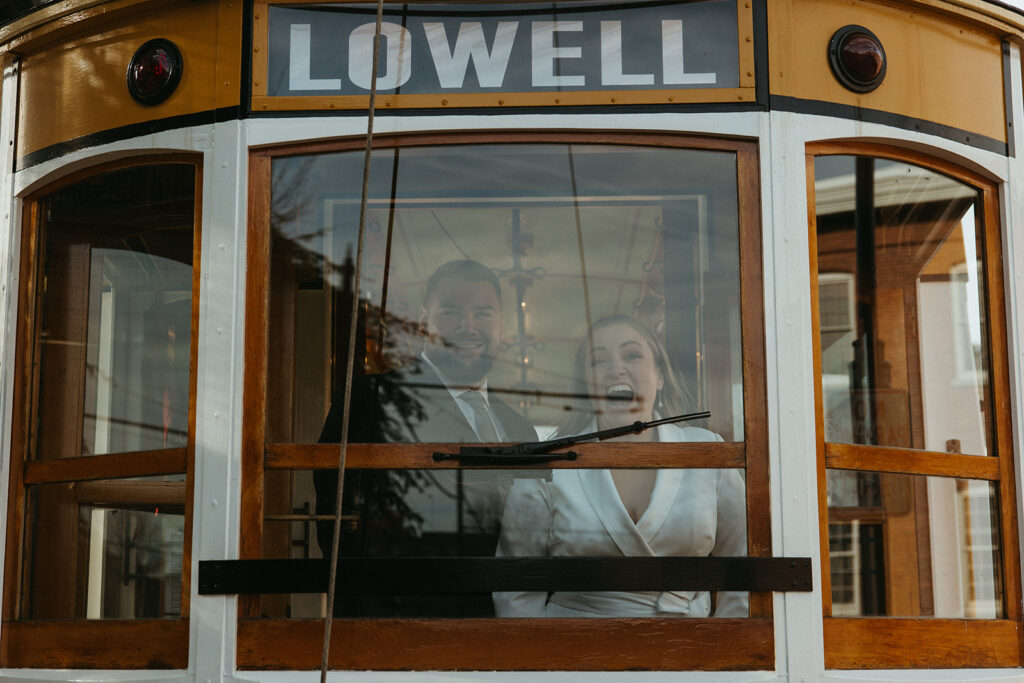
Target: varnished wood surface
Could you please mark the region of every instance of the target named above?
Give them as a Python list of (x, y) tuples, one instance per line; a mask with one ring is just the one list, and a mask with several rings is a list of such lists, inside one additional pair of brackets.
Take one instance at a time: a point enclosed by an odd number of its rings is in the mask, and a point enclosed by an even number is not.
[[(35, 257), (38, 248), (39, 236), (38, 220), (39, 206), (34, 202), (26, 202), (22, 212), (22, 230), (20, 260), (20, 285), (18, 296), (18, 307), (13, 396), (13, 414), (11, 430), (11, 451), (0, 456), (10, 458), (6, 542), (4, 565), (3, 620), (13, 619), (18, 610), (23, 565), (20, 561), (24, 530), (24, 496), (23, 473), (30, 435), (32, 385), (35, 374), (33, 359), (35, 354), (36, 324), (35, 306), (38, 283), (38, 263)], [(0, 630), (0, 648), (7, 635)]]
[[(671, 148), (691, 148), (734, 152), (739, 147), (753, 147), (748, 143), (740, 143), (729, 139), (707, 136), (607, 131), (569, 131), (547, 130), (522, 132), (507, 130), (493, 131), (461, 131), (439, 134), (404, 133), (390, 134), (386, 133), (374, 134), (373, 142), (374, 149), (400, 147), (416, 147), (445, 145), (521, 143), (534, 144), (596, 144), (653, 146)], [(275, 157), (357, 150), (365, 149), (365, 136), (355, 136), (332, 140), (303, 143), (283, 143), (257, 148), (253, 158), (266, 155)], [(250, 189), (257, 190), (252, 184), (250, 174)], [(255, 220), (254, 216), (250, 213), (250, 220)]]
[(815, 156), (809, 153), (804, 156), (807, 188), (807, 215), (811, 295), (812, 337), (813, 357), (816, 453), (816, 469), (819, 523), (819, 540), (821, 571), (822, 575), (820, 581), (824, 616), (830, 616), (832, 611), (831, 586), (831, 568), (829, 548), (829, 512), (827, 502), (827, 472), (826, 468), (823, 394), (820, 379), (822, 375), (820, 325), (820, 313), (816, 216)]
[(185, 472), (188, 453), (186, 447), (156, 451), (148, 451), (45, 460), (28, 461), (25, 466), (24, 483), (27, 485), (51, 483), (65, 481), (77, 481), (172, 474)]
[[(263, 529), (264, 479), (264, 444), (266, 423), (267, 353), (268, 348), (269, 270), (271, 191), (271, 158), (264, 154), (252, 154), (249, 163), (249, 185), (245, 330), (241, 462), (242, 489), (240, 519), (240, 559), (261, 557)], [(238, 600), (240, 617), (258, 615), (258, 598), (243, 597)]]
[[(610, 442), (579, 444), (567, 449), (579, 454), (575, 461), (557, 460), (550, 463), (551, 468), (565, 469), (648, 467), (657, 468), (688, 467), (711, 468), (743, 468), (745, 459), (744, 443), (641, 443)], [(381, 469), (404, 468), (427, 469), (456, 469), (460, 466), (456, 460), (434, 461), (434, 452), (457, 453), (462, 444), (348, 444), (346, 463), (348, 469)], [(267, 444), (264, 465), (269, 469), (326, 469), (338, 467), (338, 444)], [(535, 464), (527, 469), (538, 468)]]
[(1000, 533), (1005, 606), (1009, 620), (966, 620), (895, 618), (825, 619), (826, 667), (848, 669), (1020, 666), (1021, 660), (1021, 589), (1012, 439), (1011, 435), (1002, 262), (998, 203), (994, 184), (976, 170), (969, 170), (915, 151), (856, 141), (831, 141), (807, 145), (808, 202), (816, 377), (820, 377), (820, 346), (817, 307), (817, 255), (814, 213), (814, 154), (841, 154), (896, 159), (934, 170), (978, 188), (981, 196), (981, 229), (984, 239), (985, 284), (992, 406), (985, 411), (991, 421), (992, 451), (990, 457), (824, 442), (821, 389), (816, 382), (817, 438), (819, 454), (819, 509), (823, 576), (821, 580), (826, 618), (830, 611), (831, 596), (825, 478), (825, 468), (833, 468), (987, 480), (995, 482), (1000, 492)]
[[(752, 556), (770, 556), (772, 552), (771, 535), (769, 453), (767, 427), (767, 402), (763, 281), (762, 277), (763, 263), (760, 210), (760, 177), (757, 151), (753, 145), (740, 145), (737, 150), (737, 168), (739, 215), (740, 283), (744, 428), (746, 471), (748, 554)], [(750, 617), (772, 617), (772, 594), (756, 593), (750, 596)]]
[(1019, 646), (1021, 627), (1018, 622), (1009, 620), (972, 620), (893, 618), (826, 618), (824, 622), (825, 668), (845, 669), (979, 668), (1016, 667), (1021, 665)]
[[(330, 669), (424, 670), (579, 670), (583, 671), (664, 670), (771, 670), (774, 666), (774, 633), (771, 619), (506, 619), (454, 620), (333, 620)], [(240, 620), (238, 627), (238, 669), (283, 669), (309, 670), (320, 666), (323, 621), (273, 620)]]
[(80, 620), (61, 622), (4, 622), (2, 627), (5, 634), (0, 655), (6, 667), (15, 668), (25, 667), (63, 669), (185, 669), (188, 665), (189, 623), (184, 620), (93, 621)]
[(146, 481), (117, 480), (113, 481), (90, 481), (73, 484), (75, 502), (82, 505), (93, 505), (118, 508), (150, 510), (165, 508), (165, 512), (183, 514), (186, 503), (186, 481)]
[[(333, 668), (450, 669), (492, 669), (497, 668), (615, 670), (638, 668), (673, 669), (771, 669), (774, 660), (772, 619), (754, 618), (747, 620), (707, 620), (467, 621), (354, 621), (334, 622)], [(771, 555), (764, 326), (758, 152), (755, 144), (720, 138), (641, 133), (541, 131), (376, 135), (375, 148), (504, 143), (605, 144), (718, 150), (737, 154), (742, 307), (745, 443), (580, 444), (571, 448), (580, 458), (550, 463), (553, 468), (679, 467), (746, 468), (749, 554)], [(267, 146), (250, 155), (250, 173), (245, 370), (243, 408), (241, 558), (261, 557), (265, 470), (336, 468), (337, 444), (264, 443), (270, 434), (266, 411), (270, 379), (267, 361), (271, 298), (269, 276), (270, 162), (274, 157), (361, 150), (365, 143), (361, 136), (328, 141)], [(256, 602), (240, 597), (239, 668), (313, 668), (319, 664), (322, 626), (319, 622), (248, 620), (258, 613)], [(456, 461), (434, 462), (434, 451), (457, 452), (458, 444), (350, 444), (347, 455), (349, 468), (456, 468)], [(754, 617), (771, 616), (772, 595), (753, 595), (750, 610)]]
[(192, 288), (190, 336), (189, 388), (185, 474), (185, 493), (183, 555), (182, 559), (181, 618), (187, 619), (190, 612), (191, 579), (192, 573), (193, 519), (196, 466), (195, 460), (196, 444), (197, 396), (198, 381), (199, 331), (201, 284), (203, 278), (202, 247), (203, 197), (203, 169), (201, 157), (196, 157), (195, 164), (193, 227)]
[[(188, 644), (186, 621), (133, 622), (16, 622), (12, 621), (26, 607), (18, 604), (23, 592), (24, 548), (32, 547), (24, 514), (27, 486), (40, 485), (39, 495), (48, 490), (69, 500), (72, 506), (94, 504), (152, 508), (154, 504), (186, 515), (186, 539), (184, 544), (182, 614), (188, 615), (191, 525), (188, 521), (195, 428), (195, 403), (200, 239), (201, 209), (201, 155), (176, 153), (144, 155), (97, 165), (71, 174), (27, 196), (22, 227), (22, 287), (19, 296), (19, 325), (16, 364), (14, 429), (12, 433), (11, 476), (5, 572), (4, 624), (0, 646), (0, 665), (43, 667), (133, 667), (182, 668), (187, 666)], [(188, 421), (189, 445), (185, 448), (95, 456), (41, 459), (32, 438), (40, 418), (36, 413), (40, 327), (36, 309), (42, 293), (38, 274), (45, 257), (40, 200), (62, 188), (89, 177), (119, 169), (152, 164), (184, 164), (196, 168), (195, 232), (193, 254), (190, 390)], [(45, 596), (74, 589), (74, 580), (53, 581), (65, 569), (50, 562), (49, 573), (40, 585), (51, 583), (53, 589), (36, 593)], [(83, 593), (60, 598), (60, 617), (84, 603)], [(185, 482), (132, 482), (125, 479), (162, 475), (185, 475)], [(54, 544), (70, 557), (76, 554), (73, 538)], [(33, 613), (44, 614), (46, 604), (33, 604)], [(34, 565), (45, 569), (46, 562), (36, 556)], [(71, 518), (68, 529), (79, 528)]]
[(982, 456), (969, 456), (957, 454), (851, 444), (825, 443), (825, 463), (828, 468), (885, 472), (991, 480), (1000, 480), (1000, 460), (994, 457)]
[(993, 438), (1000, 465), (999, 495), (1000, 507), (1003, 511), (1000, 529), (1003, 546), (1002, 553), (1004, 582), (1004, 595), (1008, 618), (1018, 621), (1022, 618), (1022, 590), (1019, 578), (1021, 573), (1014, 449), (1011, 419), (1013, 414), (1009, 381), (1008, 340), (1007, 326), (1004, 318), (1005, 304), (1004, 274), (1002, 264), (1000, 213), (997, 192), (992, 184), (982, 185), (982, 213), (984, 242), (985, 280), (988, 298), (986, 324), (989, 340), (989, 377), (992, 395), (992, 405), (986, 412), (992, 419)]

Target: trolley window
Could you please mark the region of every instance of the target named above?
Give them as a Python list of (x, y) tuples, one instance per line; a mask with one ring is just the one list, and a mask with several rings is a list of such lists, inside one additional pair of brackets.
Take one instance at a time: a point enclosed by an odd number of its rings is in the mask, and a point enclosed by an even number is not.
[[(5, 666), (66, 666), (79, 660), (125, 666), (120, 621), (133, 620), (132, 628), (151, 637), (135, 658), (187, 662), (190, 477), (192, 447), (197, 266), (196, 211), (197, 166), (190, 158), (165, 158), (101, 169), (32, 198), (26, 204), (12, 467), (12, 480), (6, 572), (4, 650), (11, 658)], [(42, 655), (33, 643), (62, 641), (62, 648)], [(54, 622), (51, 631), (38, 631), (43, 622)]]
[[(826, 595), (826, 662), (831, 666), (911, 666), (904, 649), (880, 646), (870, 634), (911, 628), (931, 639), (956, 636), (971, 654), (955, 661), (945, 658), (917, 663), (921, 666), (988, 666), (1018, 662), (1015, 627), (1019, 612), (1015, 501), (1007, 411), (1007, 392), (998, 224), (992, 185), (965, 172), (927, 160), (871, 151), (823, 154), (813, 157), (820, 394), (820, 464), (824, 477), (821, 506)], [(880, 617), (914, 617), (915, 621), (880, 623)], [(907, 638), (888, 635), (894, 644)]]
[[(340, 552), (343, 558), (731, 556), (768, 555), (762, 376), (745, 369), (762, 353), (759, 280), (750, 264), (759, 262), (752, 149), (743, 145), (637, 137), (610, 144), (566, 136), (560, 140), (381, 142), (371, 157), (362, 273), (352, 288), (364, 153), (358, 146), (262, 152), (253, 156), (253, 220), (257, 224), (249, 263), (267, 263), (269, 274), (250, 268), (249, 336), (266, 340), (264, 376), (247, 375), (246, 448), (246, 488), (264, 492), (244, 513), (243, 557), (281, 558), (329, 556), (352, 300), (357, 299), (358, 316)], [(415, 618), (429, 621), (401, 622), (413, 644), (444, 625), (435, 619), (509, 617), (648, 617), (651, 622), (710, 617), (746, 644), (731, 659), (675, 655), (652, 667), (745, 668), (769, 656), (757, 634), (769, 623), (768, 595), (733, 591), (545, 590), (458, 594), (458, 573), (431, 578), (440, 595), (409, 595), (342, 585), (334, 610), (360, 652), (339, 643), (336, 667), (536, 668), (540, 662), (491, 650), (486, 663), (478, 646), (440, 658), (415, 648), (375, 659), (373, 620)], [(711, 416), (573, 448), (580, 457), (526, 469), (479, 468), (433, 457), (473, 442), (519, 443), (581, 433), (707, 410)], [(239, 638), (275, 635), (272, 618), (321, 618), (326, 608), (320, 595), (269, 595), (243, 608), (272, 620), (243, 622)], [(239, 666), (309, 666), (300, 655), (248, 645)], [(541, 655), (545, 668), (573, 668), (578, 660)]]

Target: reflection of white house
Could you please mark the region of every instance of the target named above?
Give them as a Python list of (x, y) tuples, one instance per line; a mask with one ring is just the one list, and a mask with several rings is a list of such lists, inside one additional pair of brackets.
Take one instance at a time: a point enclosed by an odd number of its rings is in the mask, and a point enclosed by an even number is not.
[[(916, 354), (920, 377), (920, 407), (910, 419), (917, 434), (913, 447), (930, 451), (989, 455), (983, 402), (987, 380), (982, 364), (979, 271), (973, 206), (969, 204), (952, 231), (945, 222), (938, 223), (918, 252), (926, 260), (915, 277), (908, 272), (904, 287), (916, 288), (916, 310), (907, 310), (907, 353)], [(923, 488), (891, 488), (881, 496), (885, 520), (895, 519), (895, 506), (910, 508), (919, 530), (917, 552), (930, 557), (930, 582), (920, 568), (922, 591), (930, 583), (934, 616), (953, 618), (993, 618), (1000, 615), (1001, 588), (997, 574), (998, 532), (991, 506), (995, 493), (989, 483), (931, 476)], [(856, 281), (853, 274), (842, 272), (819, 273), (819, 301), (825, 440), (851, 444), (854, 440), (851, 410), (855, 391), (851, 384), (850, 365), (854, 359)], [(875, 170), (875, 209), (910, 210), (932, 202), (953, 206), (952, 200), (975, 197), (975, 190), (950, 179), (906, 164), (878, 164)], [(862, 584), (867, 568), (861, 545), (861, 520), (847, 518), (829, 525), (833, 615), (862, 615)], [(818, 180), (815, 186), (818, 217), (854, 211), (854, 175), (847, 174)], [(833, 509), (868, 505), (853, 485), (854, 476), (829, 478), (829, 504)], [(903, 239), (901, 225), (879, 230), (879, 240)], [(890, 541), (884, 550), (886, 567), (905, 549)], [(905, 390), (880, 388), (873, 392), (880, 403), (889, 394), (905, 396)], [(903, 379), (912, 387), (917, 378)], [(885, 500), (897, 495), (902, 501)]]

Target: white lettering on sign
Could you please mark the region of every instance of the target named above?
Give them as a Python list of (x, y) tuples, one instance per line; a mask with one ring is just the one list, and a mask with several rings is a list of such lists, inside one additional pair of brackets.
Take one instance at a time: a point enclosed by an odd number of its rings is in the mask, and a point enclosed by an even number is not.
[(583, 21), (542, 21), (532, 23), (532, 83), (536, 86), (585, 86), (585, 77), (581, 75), (569, 76), (555, 75), (555, 59), (579, 59), (582, 55), (582, 47), (558, 47), (554, 45), (556, 32), (583, 32)]
[(654, 74), (623, 74), (622, 25), (621, 21), (601, 21), (601, 85), (616, 86), (641, 85), (652, 85), (654, 81)]
[(424, 22), (424, 29), (441, 88), (463, 88), (469, 63), (473, 61), (480, 87), (499, 87), (503, 84), (519, 22), (498, 22), (492, 51), (488, 52), (481, 22), (461, 22), (454, 49), (449, 53), (449, 44), (444, 25), (438, 22)]
[[(396, 88), (406, 83), (412, 74), (412, 34), (401, 25), (390, 22), (382, 22), (381, 29), (382, 42), (386, 45), (384, 72), (378, 74), (376, 87), (383, 90)], [(349, 77), (353, 84), (368, 91), (371, 87), (373, 65), (372, 61), (375, 23), (368, 23), (354, 29), (349, 38)]]
[(663, 83), (669, 85), (714, 84), (716, 80), (716, 74), (712, 72), (704, 73), (686, 73), (684, 68), (683, 47), (683, 22), (679, 20), (662, 20), (662, 29)]
[[(530, 83), (536, 87), (574, 87), (587, 86), (613, 88), (654, 86), (658, 75), (664, 87), (715, 85), (718, 78), (717, 72), (687, 72), (684, 62), (684, 22), (679, 19), (663, 19), (661, 23), (661, 73), (626, 73), (624, 56), (629, 54), (629, 43), (624, 45), (622, 20), (600, 20), (599, 44), (600, 60), (598, 67), (595, 42), (584, 42), (589, 54), (583, 55), (583, 47), (560, 45), (560, 34), (582, 34), (584, 21), (531, 21), (529, 35)], [(413, 75), (413, 50), (422, 55), (424, 37), (441, 89), (464, 89), (471, 63), (480, 88), (500, 88), (506, 84), (516, 42), (528, 40), (517, 21), (498, 21), (490, 49), (480, 21), (459, 22), (453, 46), (449, 38), (455, 22), (427, 21), (409, 28), (390, 22), (381, 22), (383, 60), (376, 87), (382, 90), (393, 90), (406, 84)], [(289, 27), (287, 86), (290, 91), (339, 91), (348, 87), (341, 78), (312, 77), (313, 49), (311, 23), (291, 23)], [(348, 36), (348, 77), (351, 84), (366, 91), (371, 88), (374, 23), (356, 26)]]
[(310, 38), (311, 24), (292, 24), (290, 28), (289, 86), (290, 90), (336, 90), (341, 88), (341, 79), (332, 79), (328, 78), (312, 79), (310, 75), (311, 49), (311, 42)]

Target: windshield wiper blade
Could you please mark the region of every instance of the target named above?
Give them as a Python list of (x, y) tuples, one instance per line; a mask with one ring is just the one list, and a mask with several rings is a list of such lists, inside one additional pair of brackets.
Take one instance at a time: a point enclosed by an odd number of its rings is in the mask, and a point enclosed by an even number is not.
[(434, 461), (458, 460), (460, 465), (530, 465), (544, 463), (556, 460), (574, 460), (578, 457), (575, 452), (553, 453), (551, 452), (590, 440), (604, 440), (632, 433), (640, 433), (648, 429), (666, 424), (708, 418), (711, 411), (701, 411), (644, 422), (640, 421), (617, 427), (543, 441), (527, 442), (506, 445), (488, 446), (470, 445), (461, 447), (458, 454), (437, 452), (433, 454)]

